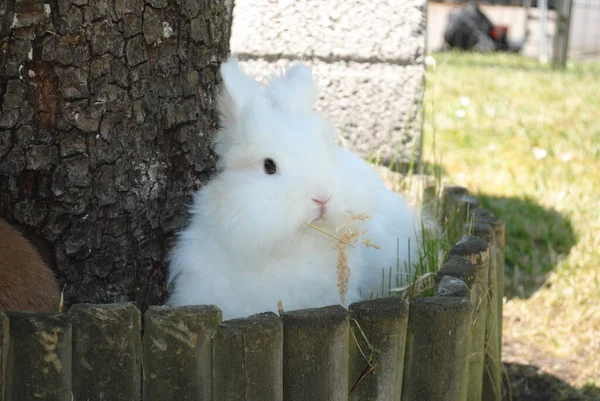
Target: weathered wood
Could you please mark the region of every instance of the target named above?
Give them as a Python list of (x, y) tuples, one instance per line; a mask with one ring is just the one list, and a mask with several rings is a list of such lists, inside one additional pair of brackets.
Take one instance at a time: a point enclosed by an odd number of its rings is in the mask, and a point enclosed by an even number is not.
[(441, 206), (440, 223), (443, 228), (446, 228), (446, 221), (452, 213), (451, 206), (451, 198), (459, 198), (463, 196), (467, 196), (468, 192), (467, 188), (459, 186), (453, 186), (447, 185), (442, 188), (441, 201)]
[(283, 401), (283, 325), (280, 317), (270, 311), (244, 318), (225, 321), (218, 327), (214, 342), (214, 349), (215, 367), (214, 371), (215, 387), (215, 400), (240, 401), (252, 400), (271, 401)]
[(465, 236), (462, 240), (455, 244), (448, 253), (448, 257), (459, 256), (469, 260), (473, 264), (476, 273), (474, 282), (471, 288), (471, 301), (475, 310), (471, 330), (471, 350), (468, 356), (468, 386), (466, 399), (469, 401), (481, 401), (482, 397), (483, 373), (484, 369), (486, 322), (488, 310), (488, 304), (490, 253), (490, 248), (488, 244), (480, 238), (473, 236)]
[(282, 317), (284, 328), (283, 353), (283, 360), (284, 400), (289, 401), (313, 401), (317, 400), (338, 401), (347, 401), (349, 389), (348, 384), (349, 320), (348, 311), (339, 305), (320, 308), (293, 311), (284, 313)]
[[(465, 296), (469, 299), (473, 305), (477, 305), (476, 292), (471, 290), (476, 282), (477, 276), (477, 272), (475, 267), (471, 261), (461, 256), (454, 255), (442, 266), (436, 275), (434, 289), (434, 293), (441, 296)], [(467, 393), (469, 390), (469, 364), (467, 363), (463, 374), (461, 378), (462, 383), (460, 401), (467, 401)], [(458, 280), (458, 282), (453, 281)]]
[(457, 186), (447, 186), (443, 188), (442, 197), (442, 226), (450, 243), (454, 243), (460, 239), (464, 232), (464, 225), (467, 221), (470, 215), (469, 211), (479, 206), (479, 201), (476, 197), (468, 196), (468, 192), (466, 188)]
[[(356, 321), (350, 321), (350, 328), (354, 334), (350, 339), (350, 380), (351, 392), (349, 397), (350, 401), (399, 401), (401, 396), (404, 356), (408, 318), (408, 303), (399, 297), (388, 297), (354, 303), (349, 306), (350, 317)], [(369, 344), (372, 348), (372, 360), (370, 364), (364, 357), (369, 357), (371, 351)]]
[[(469, 229), (472, 233), (472, 235), (482, 239), (484, 241), (491, 247), (495, 247), (495, 232), (492, 226), (486, 222), (476, 221), (475, 220), (471, 222)], [(492, 248), (490, 251), (492, 260), (494, 256), (494, 251)], [(495, 280), (497, 276), (493, 276)], [(496, 263), (495, 259), (493, 262)]]
[(416, 193), (415, 195), (415, 201), (421, 205), (423, 216), (426, 216), (427, 222), (433, 225), (440, 221), (441, 207), (439, 181), (434, 176), (428, 175), (423, 175), (415, 174), (416, 179), (410, 177), (409, 180), (408, 189)]
[[(503, 226), (489, 216), (482, 218), (483, 212), (478, 210), (473, 212), (474, 218), (474, 222), (472, 230), (475, 235), (483, 239), (490, 245), (491, 252), (489, 276), (490, 288), (488, 299), (489, 299), (489, 307), (486, 328), (486, 348), (485, 363), (483, 381), (483, 395), (484, 399), (492, 401), (502, 401), (502, 370), (503, 368), (501, 360), (502, 332), (502, 311), (503, 285), (498, 272), (500, 268), (499, 264), (504, 262), (496, 239), (496, 233), (503, 234)], [(494, 223), (499, 227), (496, 231), (493, 226), (486, 221)]]
[(229, 46), (225, 34), (228, 21), (224, 0), (149, 1), (139, 0), (116, 1), (90, 0), (13, 1), (3, 2), (1, 19), (0, 92), (0, 215), (27, 228), (33, 243), (50, 251), (50, 264), (65, 286), (65, 304), (136, 301), (140, 309), (163, 302), (167, 291), (165, 280), (166, 258), (174, 232), (183, 225), (192, 191), (208, 181), (214, 170), (216, 158), (210, 147), (218, 121), (215, 105), (220, 63), (227, 55)]
[(9, 320), (7, 316), (2, 312), (0, 312), (0, 401), (5, 401), (6, 371), (7, 358), (9, 341)]
[(471, 292), (469, 288), (465, 282), (459, 278), (453, 277), (449, 275), (445, 275), (441, 279), (437, 290), (435, 294), (439, 296), (463, 297), (470, 298)]
[(72, 332), (70, 323), (66, 315), (62, 314), (8, 312), (10, 332), (5, 394), (6, 401), (41, 400), (64, 401), (71, 401), (71, 362), (72, 358), (71, 341)]
[(179, 307), (151, 306), (144, 315), (143, 360), (143, 401), (185, 400), (194, 401), (213, 400), (213, 337), (222, 319), (222, 312), (215, 306), (207, 305), (205, 306), (189, 306)]
[(493, 401), (502, 401), (502, 366), (499, 349), (501, 340), (499, 337), (500, 333), (499, 328), (502, 324), (501, 317), (498, 316), (498, 295), (497, 262), (494, 256), (495, 238), (495, 233), (492, 227), (486, 223), (477, 222), (473, 225), (472, 230), (475, 235), (486, 241), (490, 247), (493, 255), (490, 259), (489, 273), (488, 310), (486, 320), (485, 349), (483, 379), (482, 388), (483, 399)]
[(497, 311), (498, 325), (499, 350), (501, 358), (502, 340), (502, 328), (503, 302), (505, 287), (505, 224), (503, 220), (495, 216), (492, 212), (487, 209), (479, 208), (474, 208), (471, 213), (473, 222), (488, 223), (494, 230), (494, 244), (492, 247), (492, 256), (496, 262), (496, 271), (498, 286), (498, 294), (497, 301), (498, 313)]
[(431, 400), (460, 401), (462, 386), (461, 376), (463, 375), (469, 351), (470, 323), (473, 306), (467, 297), (446, 297), (436, 296), (413, 299), (410, 303), (408, 327), (403, 380), (402, 401), (418, 401)]
[(129, 303), (117, 303), (102, 305), (76, 304), (69, 311), (73, 329), (73, 396), (75, 400), (98, 401), (139, 401), (141, 393), (141, 314), (135, 306)]
[(438, 271), (436, 275), (434, 287), (434, 293), (438, 293), (438, 287), (441, 283), (441, 281), (445, 276), (449, 276), (457, 278), (463, 281), (469, 289), (471, 289), (476, 279), (476, 270), (470, 260), (460, 256), (455, 255), (450, 257)]

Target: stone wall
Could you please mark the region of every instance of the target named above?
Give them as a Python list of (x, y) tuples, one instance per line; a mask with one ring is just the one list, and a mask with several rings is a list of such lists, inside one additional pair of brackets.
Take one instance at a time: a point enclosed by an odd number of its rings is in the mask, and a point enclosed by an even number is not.
[(364, 0), (316, 1), (234, 0), (233, 5), (233, 17), (230, 44), (232, 54), (243, 60), (245, 65), (254, 75), (266, 75), (291, 62), (303, 60), (312, 66), (321, 89), (317, 108), (333, 120), (340, 134), (340, 142), (365, 158), (377, 156), (385, 166), (406, 167), (412, 160), (419, 161), (421, 150), (422, 106), (424, 87), (424, 66), (427, 4), (425, 0), (368, 1)]

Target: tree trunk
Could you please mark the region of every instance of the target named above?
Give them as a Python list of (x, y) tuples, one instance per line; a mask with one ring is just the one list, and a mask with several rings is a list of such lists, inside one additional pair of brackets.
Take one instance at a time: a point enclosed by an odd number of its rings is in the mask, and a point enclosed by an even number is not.
[(226, 30), (228, 22), (224, 0), (7, 0), (0, 4), (0, 92), (2, 99), (0, 122), (0, 216), (20, 226), (43, 254), (65, 286), (66, 303), (135, 301), (142, 310), (165, 299), (165, 261), (174, 232), (184, 224), (191, 193), (209, 179), (216, 161), (209, 144), (218, 122), (214, 103), (220, 62), (229, 52)]

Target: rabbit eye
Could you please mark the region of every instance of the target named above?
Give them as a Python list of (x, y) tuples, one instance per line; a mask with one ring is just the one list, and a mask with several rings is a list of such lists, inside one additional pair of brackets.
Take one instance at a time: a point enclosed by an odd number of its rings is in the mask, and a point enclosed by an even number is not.
[(272, 159), (268, 158), (264, 160), (264, 170), (266, 174), (272, 175), (276, 173), (277, 171), (277, 167), (275, 163)]

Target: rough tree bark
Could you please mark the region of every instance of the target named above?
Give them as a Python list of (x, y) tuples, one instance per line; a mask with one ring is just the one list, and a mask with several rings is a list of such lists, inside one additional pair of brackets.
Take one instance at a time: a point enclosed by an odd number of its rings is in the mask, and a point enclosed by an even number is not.
[(214, 102), (220, 61), (229, 53), (225, 0), (7, 0), (0, 3), (0, 86), (1, 104), (0, 127), (0, 216), (18, 225), (45, 255), (63, 283), (67, 303), (135, 301), (142, 310), (165, 299), (165, 260), (174, 231), (184, 224), (185, 208), (192, 192), (209, 179), (216, 161), (208, 145), (218, 123)]

